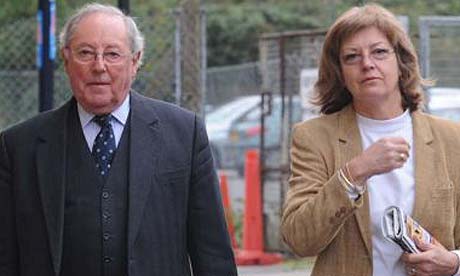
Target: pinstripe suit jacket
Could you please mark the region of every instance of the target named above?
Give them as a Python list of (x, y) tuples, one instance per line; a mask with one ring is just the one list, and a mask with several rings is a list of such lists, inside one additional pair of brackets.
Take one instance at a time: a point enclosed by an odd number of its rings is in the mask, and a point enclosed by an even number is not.
[[(146, 98), (133, 92), (131, 98), (129, 161), (127, 264), (128, 276), (181, 276), (193, 274), (197, 276), (236, 275), (236, 269), (223, 215), (217, 178), (213, 168), (213, 162), (204, 126), (196, 116), (172, 105)], [(0, 276), (59, 276), (61, 270), (63, 239), (66, 151), (67, 138), (66, 133), (68, 111), (73, 99), (60, 108), (40, 115), (3, 132), (0, 138), (0, 245)]]
[[(342, 275), (365, 276), (372, 275), (372, 249), (368, 194), (366, 193), (357, 202), (352, 202), (338, 180), (337, 170), (362, 151), (361, 140), (354, 110), (350, 105), (341, 111), (298, 124), (294, 127), (291, 152), (292, 160), (292, 174), (282, 217), (281, 230), (284, 240), (294, 252), (301, 256), (318, 256), (311, 276)], [(411, 114), (413, 122), (415, 153), (415, 203), (413, 216), (445, 246), (449, 249), (460, 248), (460, 210), (459, 203), (460, 181), (460, 136), (459, 125), (416, 111)]]

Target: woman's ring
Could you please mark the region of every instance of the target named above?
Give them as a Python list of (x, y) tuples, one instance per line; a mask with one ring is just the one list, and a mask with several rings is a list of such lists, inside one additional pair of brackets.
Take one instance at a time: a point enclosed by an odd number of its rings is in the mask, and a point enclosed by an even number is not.
[(407, 156), (403, 153), (400, 153), (399, 158), (400, 156), (400, 161), (405, 161), (406, 157)]
[(410, 270), (410, 275), (415, 275), (416, 274), (416, 270), (413, 266)]

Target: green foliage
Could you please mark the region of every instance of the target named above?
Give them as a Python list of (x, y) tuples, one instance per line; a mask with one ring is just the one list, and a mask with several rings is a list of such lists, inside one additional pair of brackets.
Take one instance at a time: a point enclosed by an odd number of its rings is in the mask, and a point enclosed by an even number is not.
[(234, 5), (223, 6), (217, 5), (210, 5), (207, 10), (208, 18), (207, 32), (208, 34), (208, 62), (209, 66), (225, 65), (253, 61), (258, 59), (258, 39), (261, 34), (265, 33), (296, 29), (310, 29), (320, 26), (313, 18), (301, 13), (292, 6), (286, 6), (270, 4), (254, 4)]
[(0, 24), (3, 25), (7, 24), (20, 18), (26, 18), (35, 15), (38, 7), (38, 0), (22, 0), (18, 1), (3, 1), (2, 6), (0, 9)]

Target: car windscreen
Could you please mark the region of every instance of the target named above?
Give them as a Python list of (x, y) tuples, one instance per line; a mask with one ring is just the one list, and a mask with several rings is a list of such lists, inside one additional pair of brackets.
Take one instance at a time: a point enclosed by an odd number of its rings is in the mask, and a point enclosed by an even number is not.
[(215, 110), (206, 115), (206, 123), (217, 123), (225, 121), (232, 121), (236, 118), (240, 116), (242, 112), (245, 112), (253, 106), (255, 106), (260, 101), (258, 97), (252, 97), (248, 98), (242, 98), (223, 105)]

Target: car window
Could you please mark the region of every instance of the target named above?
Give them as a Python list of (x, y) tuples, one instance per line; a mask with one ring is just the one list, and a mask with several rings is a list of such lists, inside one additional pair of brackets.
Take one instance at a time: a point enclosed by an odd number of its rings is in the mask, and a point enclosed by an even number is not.
[(257, 98), (241, 98), (223, 105), (206, 115), (206, 123), (220, 123), (224, 121), (232, 121), (239, 117), (250, 109), (257, 104)]
[(252, 122), (256, 121), (260, 121), (261, 110), (260, 109), (260, 105), (256, 105), (258, 106), (254, 106), (254, 108), (243, 117), (242, 117), (241, 121), (248, 121)]
[(460, 108), (456, 108), (458, 109), (445, 109), (431, 110), (431, 112), (430, 113), (436, 116), (443, 117), (443, 118), (458, 122), (460, 122)]
[(429, 89), (428, 90), (428, 111), (434, 115), (442, 117), (451, 120), (459, 122), (460, 120), (460, 88), (442, 87), (434, 87)]

